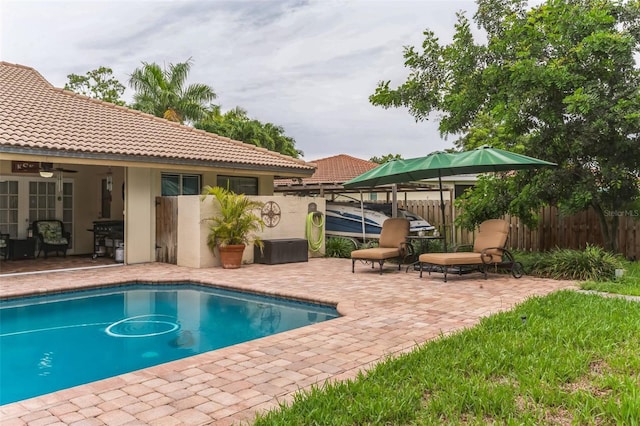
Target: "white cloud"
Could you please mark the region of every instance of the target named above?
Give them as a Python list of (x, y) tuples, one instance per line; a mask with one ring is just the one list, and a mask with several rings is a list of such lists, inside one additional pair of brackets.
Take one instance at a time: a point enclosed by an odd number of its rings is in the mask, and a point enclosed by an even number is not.
[(128, 76), (142, 61), (163, 64), (181, 62), (192, 56), (194, 62), (189, 81), (210, 84), (219, 95), (218, 101), (226, 110), (241, 105), (252, 117), (282, 125), (308, 160), (344, 153), (363, 158), (397, 152), (408, 158), (452, 146), (451, 142), (440, 139), (436, 121), (416, 123), (406, 110), (374, 108), (368, 100), (379, 80), (392, 80), (392, 84), (400, 84), (406, 76), (402, 57), (403, 45), (421, 45), (423, 31), (429, 27), (444, 41), (451, 38), (456, 10), (467, 10), (470, 18), (476, 7), (472, 1), (421, 0), (287, 1), (107, 1), (30, 1), (4, 0), (0, 5), (0, 59), (33, 67), (55, 86), (62, 87), (70, 73), (82, 74), (100, 66), (110, 66), (120, 81), (127, 86)]

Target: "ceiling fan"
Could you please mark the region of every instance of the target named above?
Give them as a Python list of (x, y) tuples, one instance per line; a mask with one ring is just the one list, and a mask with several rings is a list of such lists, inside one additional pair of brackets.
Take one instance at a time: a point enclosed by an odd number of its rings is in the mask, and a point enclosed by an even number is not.
[(39, 169), (40, 176), (45, 177), (45, 178), (52, 177), (54, 172), (57, 171), (65, 173), (77, 173), (77, 170), (67, 169), (59, 167), (53, 167), (53, 163), (40, 162), (40, 167), (40, 171)]

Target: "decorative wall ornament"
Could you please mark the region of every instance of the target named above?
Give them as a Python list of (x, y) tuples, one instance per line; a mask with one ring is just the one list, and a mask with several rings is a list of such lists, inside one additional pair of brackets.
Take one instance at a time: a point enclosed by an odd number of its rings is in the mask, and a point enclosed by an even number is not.
[(264, 205), (261, 211), (262, 219), (267, 227), (271, 228), (275, 227), (279, 224), (281, 216), (281, 211), (280, 207), (276, 202), (272, 201), (267, 201)]

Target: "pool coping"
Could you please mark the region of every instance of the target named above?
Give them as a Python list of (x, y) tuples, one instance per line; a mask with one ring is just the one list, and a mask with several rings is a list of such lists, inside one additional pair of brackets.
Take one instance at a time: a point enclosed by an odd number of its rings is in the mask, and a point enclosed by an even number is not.
[[(349, 260), (315, 259), (313, 268), (326, 276), (317, 283), (293, 284), (277, 277), (314, 276), (308, 265), (259, 266), (251, 265), (245, 271), (199, 270), (160, 264), (133, 265), (106, 271), (75, 271), (51, 273), (46, 284), (38, 277), (16, 277), (2, 282), (0, 297), (8, 298), (112, 286), (124, 283), (161, 283), (187, 281), (202, 285), (336, 306), (341, 317), (224, 348), (25, 400), (0, 406), (3, 424), (27, 424), (48, 419), (69, 423), (91, 421), (83, 424), (208, 424), (232, 424), (251, 421), (256, 414), (290, 401), (296, 392), (327, 380), (350, 379), (386, 357), (411, 350), (423, 342), (474, 324), (483, 316), (507, 308), (529, 296), (572, 287), (573, 283), (548, 280), (526, 280), (538, 285), (520, 286), (514, 291), (507, 276), (489, 281), (465, 278), (458, 283), (442, 286), (437, 277), (419, 280), (414, 275), (389, 269), (382, 275), (365, 268), (351, 275)], [(489, 302), (487, 306), (474, 307), (454, 293), (468, 288), (482, 295), (481, 302)], [(322, 289), (325, 294), (310, 297), (311, 289)], [(485, 297), (487, 287), (498, 296)], [(432, 295), (427, 284), (435, 284), (436, 291)], [(87, 286), (86, 277), (97, 280)], [(338, 279), (349, 284), (335, 285)], [(129, 276), (126, 280), (117, 274)]]

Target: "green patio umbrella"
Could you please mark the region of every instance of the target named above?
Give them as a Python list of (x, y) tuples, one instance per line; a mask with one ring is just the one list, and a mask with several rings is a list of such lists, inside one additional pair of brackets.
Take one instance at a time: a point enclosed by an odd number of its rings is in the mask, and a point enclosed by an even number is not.
[(438, 177), (439, 175), (446, 176), (459, 173), (451, 172), (451, 163), (456, 154), (441, 152), (435, 152), (426, 156), (417, 158), (392, 160), (366, 172), (344, 183), (344, 188), (366, 188), (390, 184), (416, 181), (425, 179)]
[[(507, 171), (512, 170), (533, 169), (548, 166), (555, 166), (557, 164), (488, 146), (483, 146), (473, 150), (453, 153), (435, 152), (423, 157), (404, 160), (397, 160), (386, 163), (348, 181), (344, 183), (344, 188), (358, 188), (373, 187), (381, 185), (414, 181), (438, 177), (439, 184), (443, 227), (445, 223), (441, 177), (446, 176), (451, 176), (463, 174)], [(446, 231), (444, 245), (446, 252)]]

